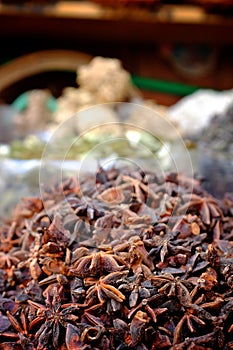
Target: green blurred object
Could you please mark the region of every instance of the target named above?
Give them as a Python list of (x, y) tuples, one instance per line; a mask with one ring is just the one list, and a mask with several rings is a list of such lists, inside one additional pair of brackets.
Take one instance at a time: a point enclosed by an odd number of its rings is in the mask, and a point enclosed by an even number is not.
[(13, 101), (12, 105), (14, 108), (15, 109), (20, 112), (26, 109), (28, 105), (28, 95), (26, 91), (25, 93), (24, 93), (19, 96)]
[[(29, 101), (28, 100), (28, 92), (25, 92), (20, 95), (13, 101), (12, 106), (19, 112), (21, 112), (25, 110), (28, 106)], [(57, 104), (56, 97), (55, 99), (52, 95), (48, 100), (47, 103), (47, 107), (50, 112), (55, 112), (57, 108)]]
[(162, 92), (179, 96), (185, 96), (190, 94), (198, 90), (200, 88), (198, 87), (189, 85), (181, 83), (177, 83), (168, 81), (154, 79), (141, 77), (133, 75), (132, 76), (132, 80), (133, 84), (137, 86), (139, 89), (143, 89), (145, 90)]

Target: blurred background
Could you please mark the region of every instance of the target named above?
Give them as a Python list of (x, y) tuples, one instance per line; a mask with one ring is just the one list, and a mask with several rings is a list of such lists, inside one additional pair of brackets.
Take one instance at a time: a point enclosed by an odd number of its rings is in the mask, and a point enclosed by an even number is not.
[[(233, 26), (233, 0), (191, 0), (185, 1), (141, 0), (66, 1), (44, 0), (1, 0), (0, 7), (0, 42), (1, 46), (0, 63), (3, 64), (17, 57), (40, 50), (63, 49), (82, 51), (93, 56), (120, 58), (124, 66), (132, 75), (166, 81), (168, 86), (147, 87), (145, 82), (135, 81), (144, 91), (146, 97), (153, 97), (160, 103), (168, 106), (176, 102), (182, 94), (179, 88), (169, 86), (169, 82), (185, 83), (197, 87), (205, 87), (224, 90), (232, 88), (233, 75), (232, 68), (233, 50), (232, 52), (233, 38), (232, 34)], [(12, 102), (16, 96), (24, 90), (31, 88), (48, 87), (56, 97), (61, 93), (61, 87), (75, 84), (75, 72), (65, 72), (58, 74), (51, 72), (20, 81), (2, 90), (0, 97), (3, 101)], [(189, 89), (182, 93), (190, 93)]]
[[(29, 181), (26, 175), (30, 167), (26, 161), (40, 159), (44, 145), (52, 131), (69, 116), (87, 106), (108, 102), (136, 102), (153, 109), (177, 128), (191, 154), (195, 172), (205, 179), (206, 187), (215, 194), (221, 196), (227, 191), (232, 191), (233, 149), (232, 143), (233, 133), (233, 0), (189, 0), (185, 1), (141, 0), (64, 1), (46, 0), (23, 1), (17, 0), (0, 0), (0, 118), (1, 122), (0, 145), (1, 170), (4, 175), (0, 188), (7, 196), (5, 208), (9, 209), (12, 195), (12, 184), (19, 169), (24, 169), (16, 182), (20, 193), (17, 198), (32, 193), (31, 189), (26, 190)], [(82, 157), (88, 148), (100, 140), (100, 130), (84, 142), (87, 148), (82, 145), (74, 152)], [(106, 116), (106, 120), (119, 120), (119, 111), (114, 111), (114, 117), (111, 113)], [(167, 135), (164, 129), (164, 140), (171, 143), (173, 138)], [(153, 129), (153, 120), (149, 119), (146, 128)], [(153, 141), (146, 139), (146, 145), (151, 142), (150, 146), (155, 152)], [(77, 125), (77, 134), (84, 126)], [(14, 164), (9, 162), (13, 160), (24, 162)], [(72, 137), (69, 132), (63, 137)], [(37, 180), (32, 180), (34, 189)], [(118, 152), (120, 148), (108, 151)], [(97, 157), (106, 157), (106, 153)]]

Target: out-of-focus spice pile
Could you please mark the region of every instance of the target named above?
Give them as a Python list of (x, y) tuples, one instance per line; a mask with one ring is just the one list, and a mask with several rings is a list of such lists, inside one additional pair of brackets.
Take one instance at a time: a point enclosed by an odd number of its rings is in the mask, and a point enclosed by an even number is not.
[(233, 103), (226, 111), (213, 117), (208, 128), (204, 129), (198, 139), (199, 165), (199, 172), (208, 180), (206, 183), (206, 189), (211, 191), (214, 195), (219, 197), (227, 191), (229, 192), (233, 192), (233, 176), (232, 178), (233, 169)]
[[(52, 122), (50, 127), (53, 131), (58, 124), (65, 121), (73, 115), (84, 108), (87, 108), (97, 104), (122, 102), (127, 101), (131, 101), (135, 97), (139, 97), (139, 91), (133, 86), (129, 72), (124, 69), (120, 60), (100, 57), (93, 57), (91, 63), (78, 67), (77, 72), (77, 82), (78, 88), (70, 87), (65, 88), (61, 96), (57, 100), (58, 107), (56, 112), (54, 113)], [(77, 120), (77, 128), (82, 130), (82, 123)]]
[(232, 144), (233, 136), (233, 103), (223, 114), (219, 114), (212, 118), (211, 123), (208, 128), (204, 129), (199, 137), (208, 147), (216, 156), (225, 157), (232, 159), (233, 157), (233, 142)]
[(32, 350), (53, 349), (103, 349), (135, 349), (139, 350), (168, 349), (178, 350), (183, 349), (233, 349), (233, 198), (229, 195), (222, 200), (216, 200), (202, 189), (197, 181), (175, 174), (167, 175), (165, 179), (158, 179), (155, 173), (112, 169), (104, 171), (101, 167), (96, 176), (86, 175), (81, 181), (71, 178), (54, 187), (45, 189), (44, 204), (40, 198), (26, 198), (17, 208), (13, 220), (1, 226), (0, 263), (0, 349)]

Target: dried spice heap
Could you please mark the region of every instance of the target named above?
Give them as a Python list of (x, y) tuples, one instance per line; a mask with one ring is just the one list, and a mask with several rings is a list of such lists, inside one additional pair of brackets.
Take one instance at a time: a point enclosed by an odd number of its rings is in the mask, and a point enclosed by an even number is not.
[(230, 107), (221, 114), (216, 115), (212, 118), (211, 123), (207, 128), (205, 128), (199, 137), (199, 140), (203, 142), (211, 150), (213, 154), (220, 157), (229, 159), (230, 162), (233, 157), (233, 146), (232, 142), (233, 136), (233, 104), (231, 104)]
[(233, 141), (233, 104), (231, 104), (225, 112), (212, 118), (211, 123), (208, 128), (204, 129), (198, 139), (199, 162), (200, 172), (204, 178), (209, 179), (205, 186), (213, 195), (219, 197), (227, 191), (233, 192)]
[(215, 199), (203, 190), (197, 181), (175, 174), (168, 175), (165, 180), (159, 180), (155, 174), (113, 169), (106, 171), (100, 169), (96, 177), (89, 175), (79, 182), (74, 178), (64, 181), (62, 185), (47, 189), (44, 202), (36, 198), (25, 199), (17, 209), (13, 220), (1, 227), (0, 264), (0, 349), (28, 350), (59, 349), (103, 349), (135, 349), (139, 350), (168, 349), (178, 350), (183, 349), (233, 349), (233, 197), (228, 195), (221, 201)]

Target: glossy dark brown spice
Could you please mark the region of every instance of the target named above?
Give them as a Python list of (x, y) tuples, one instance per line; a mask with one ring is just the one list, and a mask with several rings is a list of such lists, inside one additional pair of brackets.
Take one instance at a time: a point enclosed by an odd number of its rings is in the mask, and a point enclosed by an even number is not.
[(215, 199), (202, 189), (197, 180), (187, 178), (179, 174), (168, 174), (165, 179), (160, 179), (152, 172), (145, 173), (114, 168), (107, 171), (100, 169), (101, 176), (97, 176), (94, 189), (95, 178), (89, 174), (79, 182), (74, 177), (46, 191), (44, 203), (38, 198), (25, 199), (16, 209), (14, 217), (0, 227), (0, 349), (38, 350), (111, 349), (116, 350), (133, 349), (140, 350), (171, 349), (175, 350), (188, 349), (232, 349), (233, 336), (233, 197), (229, 194), (222, 200)]

